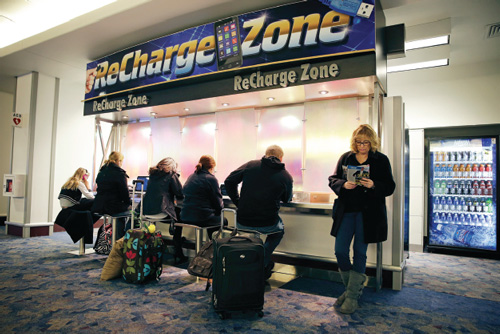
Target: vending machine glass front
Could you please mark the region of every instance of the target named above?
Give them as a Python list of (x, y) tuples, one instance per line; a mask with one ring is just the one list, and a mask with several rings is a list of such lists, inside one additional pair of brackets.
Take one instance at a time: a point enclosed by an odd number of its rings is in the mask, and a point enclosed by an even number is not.
[(496, 185), (497, 180), (496, 173), (496, 138), (463, 138), (457, 139), (430, 140), (429, 153), (429, 246), (433, 245), (497, 251)]

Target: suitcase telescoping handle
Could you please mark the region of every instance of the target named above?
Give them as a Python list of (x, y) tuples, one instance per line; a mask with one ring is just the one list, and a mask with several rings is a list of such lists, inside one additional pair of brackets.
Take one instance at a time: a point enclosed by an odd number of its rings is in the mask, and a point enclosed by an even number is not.
[(218, 234), (221, 234), (224, 229), (224, 212), (229, 212), (233, 213), (234, 219), (234, 227), (231, 233), (231, 236), (235, 236), (237, 233), (236, 220), (237, 222), (237, 212), (235, 209), (229, 208), (223, 208), (221, 214), (221, 220), (220, 233)]
[[(143, 205), (142, 201), (143, 201), (144, 186), (144, 182), (145, 181), (136, 179), (132, 181), (133, 187), (132, 201), (136, 200), (135, 199), (136, 184), (140, 184), (140, 201), (138, 205), (140, 205), (139, 219), (142, 219), (143, 215)], [(134, 223), (134, 219), (132, 216), (132, 226)]]

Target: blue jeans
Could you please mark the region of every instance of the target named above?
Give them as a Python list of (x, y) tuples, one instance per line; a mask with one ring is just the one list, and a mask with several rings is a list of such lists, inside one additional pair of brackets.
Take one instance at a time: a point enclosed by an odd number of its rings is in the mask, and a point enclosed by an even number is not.
[[(352, 212), (350, 213), (345, 213), (341, 222), (341, 224), (336, 237), (335, 246), (335, 253), (337, 258), (339, 269), (342, 271), (346, 271), (353, 270), (364, 275), (366, 268), (366, 262), (367, 256), (366, 256), (368, 244), (364, 243), (363, 218), (361, 212)], [(353, 258), (353, 262), (351, 265), (350, 256), (350, 245), (353, 239), (354, 237), (353, 249), (354, 253)]]
[(263, 234), (267, 234), (266, 239), (264, 245), (265, 253), (264, 262), (264, 266), (267, 267), (271, 261), (271, 256), (274, 251), (277, 247), (281, 241), (284, 235), (284, 225), (280, 217), (279, 220), (275, 225), (260, 227), (254, 227), (243, 225), (237, 222), (236, 227), (243, 230), (250, 230), (259, 232)]

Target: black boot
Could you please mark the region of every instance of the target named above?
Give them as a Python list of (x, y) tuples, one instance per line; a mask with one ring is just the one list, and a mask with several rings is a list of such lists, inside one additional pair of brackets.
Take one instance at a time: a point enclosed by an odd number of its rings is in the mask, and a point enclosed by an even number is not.
[(184, 237), (181, 237), (182, 232), (182, 228), (176, 227), (173, 239), (174, 247), (174, 258), (175, 264), (179, 264), (184, 263), (188, 261), (188, 257), (186, 257), (183, 253), (182, 243), (186, 240)]

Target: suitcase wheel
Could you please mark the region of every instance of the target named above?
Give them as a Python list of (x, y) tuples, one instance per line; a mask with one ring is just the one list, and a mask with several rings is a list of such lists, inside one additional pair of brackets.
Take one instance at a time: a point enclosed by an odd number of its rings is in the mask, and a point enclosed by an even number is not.
[(221, 320), (223, 320), (231, 318), (231, 314), (229, 313), (223, 312), (225, 311), (220, 311), (222, 312), (218, 312), (218, 314)]

